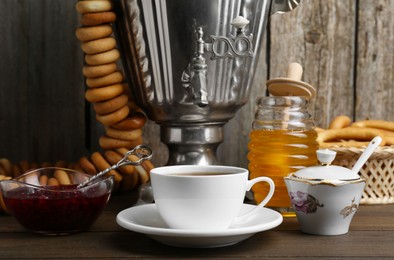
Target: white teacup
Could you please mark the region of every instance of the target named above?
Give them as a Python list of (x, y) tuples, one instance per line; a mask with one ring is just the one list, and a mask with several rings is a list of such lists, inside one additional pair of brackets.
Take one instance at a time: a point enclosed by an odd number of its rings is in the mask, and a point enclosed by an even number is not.
[[(181, 165), (177, 166), (170, 166), (160, 167), (152, 169), (150, 173), (154, 199), (159, 213), (168, 226), (175, 229), (185, 229), (216, 230), (227, 229), (231, 224), (235, 224), (256, 214), (271, 198), (275, 188), (274, 183), (269, 177), (259, 177), (248, 181), (248, 170), (236, 167), (211, 165), (207, 166), (195, 165)], [(267, 182), (270, 186), (270, 191), (264, 200), (255, 208), (242, 216), (238, 216), (244, 200), (245, 194), (256, 182)]]

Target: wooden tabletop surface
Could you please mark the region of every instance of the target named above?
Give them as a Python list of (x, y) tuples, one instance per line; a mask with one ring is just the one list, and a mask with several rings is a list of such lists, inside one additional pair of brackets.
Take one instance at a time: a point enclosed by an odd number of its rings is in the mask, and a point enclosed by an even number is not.
[(394, 258), (394, 205), (361, 205), (353, 219), (349, 233), (338, 236), (322, 236), (308, 235), (301, 232), (296, 218), (285, 218), (282, 224), (275, 229), (255, 234), (250, 238), (232, 246), (208, 249), (202, 249), (180, 248), (164, 245), (144, 235), (126, 230), (116, 224), (116, 213), (133, 205), (137, 196), (133, 193), (121, 195), (117, 194), (113, 195), (105, 211), (89, 231), (63, 236), (45, 236), (33, 234), (26, 231), (18, 224), (14, 218), (3, 213), (0, 216), (0, 259), (123, 259), (127, 258), (150, 259), (191, 258), (224, 259), (256, 258), (295, 259), (303, 259), (309, 257), (314, 260), (318, 257), (341, 259), (346, 258), (356, 259), (385, 258)]

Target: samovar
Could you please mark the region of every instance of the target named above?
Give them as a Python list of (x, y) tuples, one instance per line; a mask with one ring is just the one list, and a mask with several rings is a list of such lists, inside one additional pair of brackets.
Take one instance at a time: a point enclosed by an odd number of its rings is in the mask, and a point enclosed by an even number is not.
[(117, 15), (116, 34), (119, 43), (125, 75), (131, 90), (134, 101), (145, 111), (149, 119), (160, 125), (161, 140), (169, 149), (168, 165), (187, 164), (218, 164), (216, 157), (216, 149), (223, 140), (223, 127), (248, 100), (261, 48), (261, 42), (268, 18), (273, 13), (291, 11), (302, 0), (114, 0)]

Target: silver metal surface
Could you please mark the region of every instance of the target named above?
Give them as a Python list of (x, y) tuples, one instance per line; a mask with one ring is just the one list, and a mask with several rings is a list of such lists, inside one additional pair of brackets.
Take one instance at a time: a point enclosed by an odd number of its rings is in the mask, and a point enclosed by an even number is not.
[(125, 72), (134, 100), (146, 113), (150, 119), (161, 125), (161, 141), (168, 145), (170, 158), (168, 164), (218, 164), (215, 155), (217, 146), (223, 141), (223, 125), (234, 116), (235, 112), (247, 102), (260, 51), (261, 42), (268, 17), (272, 12), (283, 12), (291, 10), (299, 0), (118, 0), (114, 2), (117, 15), (116, 32)]

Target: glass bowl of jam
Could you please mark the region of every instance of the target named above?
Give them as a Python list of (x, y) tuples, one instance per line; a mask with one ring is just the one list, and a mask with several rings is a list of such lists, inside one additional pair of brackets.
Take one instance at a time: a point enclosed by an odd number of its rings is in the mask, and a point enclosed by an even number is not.
[(0, 189), (3, 200), (8, 212), (15, 217), (20, 224), (28, 230), (37, 233), (49, 235), (60, 235), (74, 233), (83, 231), (87, 229), (95, 222), (102, 212), (109, 200), (114, 183), (113, 176), (104, 176), (99, 178), (85, 186), (77, 189), (77, 185), (88, 179), (90, 175), (80, 172), (68, 169), (53, 167), (47, 167), (33, 170), (14, 179), (0, 182)]

